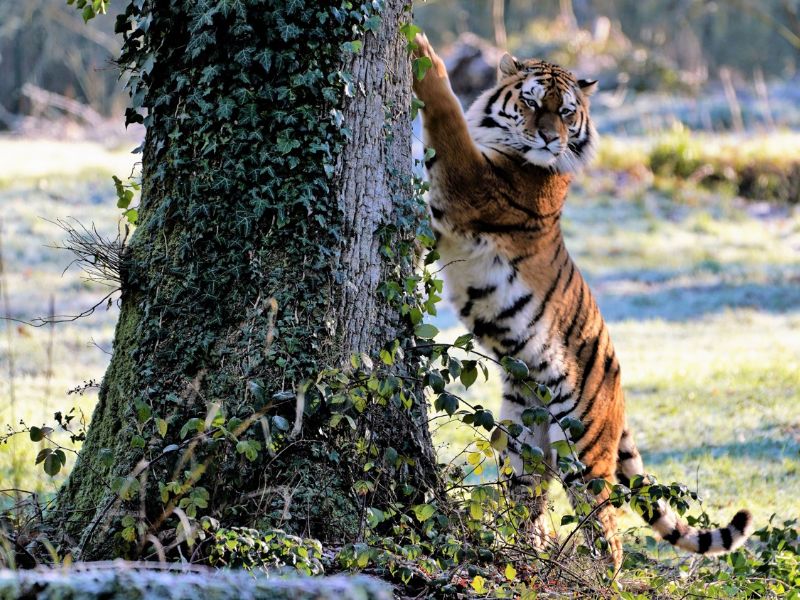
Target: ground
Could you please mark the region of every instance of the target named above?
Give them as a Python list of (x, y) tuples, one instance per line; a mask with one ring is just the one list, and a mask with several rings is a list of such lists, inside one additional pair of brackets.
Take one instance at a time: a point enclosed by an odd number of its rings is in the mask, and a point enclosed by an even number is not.
[[(568, 247), (595, 292), (620, 357), (628, 410), (646, 466), (661, 482), (681, 481), (700, 493), (712, 518), (725, 521), (739, 508), (751, 509), (760, 528), (774, 512), (782, 518), (797, 517), (796, 491), (800, 485), (800, 273), (800, 209), (740, 200), (722, 191), (708, 192), (689, 185), (596, 169), (577, 181), (566, 205), (564, 223)], [(93, 305), (109, 290), (83, 281), (76, 269), (67, 270), (69, 254), (46, 247), (62, 240), (60, 228), (47, 220), (72, 217), (112, 234), (116, 231), (118, 216), (111, 173), (126, 178), (135, 159), (125, 151), (108, 151), (97, 145), (18, 142), (0, 139), (0, 233), (2, 244), (1, 311), (23, 321), (49, 314), (51, 298), (57, 314), (74, 315)], [(13, 322), (0, 323), (0, 423), (50, 424), (55, 411), (66, 413), (75, 404), (88, 418), (97, 396), (92, 389), (82, 396), (66, 392), (88, 380), (101, 378), (108, 361), (117, 311), (113, 304), (77, 321), (36, 329)], [(49, 477), (33, 461), (40, 447), (21, 435), (0, 447), (0, 490), (12, 487), (48, 493), (54, 491), (64, 476)], [(474, 431), (458, 424), (433, 421), (441, 456), (454, 457), (474, 438)], [(471, 388), (466, 396), (490, 408), (499, 406), (497, 377)], [(446, 305), (434, 323), (442, 330), (439, 340), (452, 340), (463, 331)], [(623, 520), (623, 527), (636, 527), (642, 541), (649, 533), (631, 514)], [(674, 557), (668, 546), (650, 543), (650, 552)], [(557, 510), (564, 510), (564, 499), (556, 499)]]

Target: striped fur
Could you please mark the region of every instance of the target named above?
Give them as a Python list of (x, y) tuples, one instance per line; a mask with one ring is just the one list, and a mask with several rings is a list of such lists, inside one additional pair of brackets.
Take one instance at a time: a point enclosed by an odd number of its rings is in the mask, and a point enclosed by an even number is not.
[[(536, 380), (549, 386), (555, 395), (548, 408), (553, 416), (550, 424), (530, 428), (510, 443), (508, 456), (521, 484), (537, 483), (530, 475), (522, 476), (521, 443), (547, 448), (555, 441), (568, 439), (586, 469), (579, 477), (627, 481), (635, 474), (646, 474), (626, 424), (619, 365), (609, 334), (591, 292), (566, 249), (560, 226), (561, 211), (573, 171), (590, 159), (597, 137), (589, 116), (587, 94), (594, 84), (581, 82), (559, 67), (538, 61), (520, 62), (507, 55), (501, 60), (499, 83), (476, 100), (465, 116), (451, 90), (444, 65), (423, 36), (417, 36), (417, 56), (430, 56), (433, 66), (422, 80), (413, 82), (416, 95), (424, 102), (423, 117), (426, 144), (435, 150), (435, 159), (428, 164), (431, 212), (450, 298), (464, 323), (496, 357), (513, 356), (525, 361)], [(725, 552), (741, 545), (752, 530), (749, 512), (739, 512), (727, 528), (701, 532), (684, 524), (664, 502), (648, 521), (665, 540), (689, 551), (703, 553)], [(500, 418), (520, 422), (523, 409), (539, 404), (528, 388), (506, 379)], [(622, 547), (616, 531), (616, 510), (607, 504), (596, 513), (617, 567), (621, 563)], [(586, 430), (571, 440), (558, 422), (565, 417), (579, 418)], [(541, 531), (545, 501), (533, 501), (531, 531)]]

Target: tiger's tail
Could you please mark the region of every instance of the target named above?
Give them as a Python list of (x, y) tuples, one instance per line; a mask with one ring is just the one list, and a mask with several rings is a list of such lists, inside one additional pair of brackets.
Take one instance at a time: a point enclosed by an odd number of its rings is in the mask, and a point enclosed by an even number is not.
[[(753, 531), (753, 521), (751, 513), (746, 510), (738, 511), (727, 526), (715, 529), (703, 530), (691, 526), (681, 519), (664, 499), (659, 499), (656, 506), (649, 515), (642, 515), (652, 528), (667, 542), (688, 552), (710, 555), (728, 553), (742, 546)], [(641, 457), (634, 442), (632, 433), (626, 424), (619, 445), (616, 477), (621, 484), (629, 486), (632, 478), (638, 475), (646, 477)]]

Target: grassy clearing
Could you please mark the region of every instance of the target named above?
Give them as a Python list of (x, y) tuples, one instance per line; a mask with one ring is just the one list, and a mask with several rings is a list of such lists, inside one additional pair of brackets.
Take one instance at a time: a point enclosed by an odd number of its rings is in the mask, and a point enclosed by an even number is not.
[[(96, 223), (100, 231), (110, 234), (115, 230), (119, 210), (115, 209), (113, 184), (108, 173), (128, 174), (133, 164), (132, 155), (107, 152), (98, 145), (0, 139), (0, 235), (2, 244), (3, 276), (0, 282), (8, 298), (0, 307), (0, 312), (23, 322), (49, 315), (75, 315), (92, 306), (109, 291), (102, 286), (84, 282), (76, 269), (64, 271), (72, 258), (66, 252), (49, 248), (62, 240), (62, 231), (49, 220), (72, 217), (86, 224)], [(67, 391), (87, 380), (101, 378), (107, 364), (117, 313), (116, 307), (101, 306), (91, 317), (50, 327), (35, 328), (8, 321), (0, 321), (0, 424), (18, 425), (20, 418), (30, 425), (51, 424), (54, 411), (67, 412), (74, 406), (89, 418), (97, 396), (91, 389), (86, 395), (68, 395)], [(33, 461), (40, 446), (18, 436), (5, 445), (0, 445), (0, 488), (15, 487), (42, 492), (54, 491), (65, 475), (49, 478)]]
[(112, 173), (122, 178), (130, 173), (135, 160), (129, 149), (121, 150), (110, 150), (97, 143), (87, 142), (62, 142), (46, 140), (30, 140), (0, 137), (0, 188), (31, 186), (44, 182), (54, 183), (63, 180), (111, 178)]

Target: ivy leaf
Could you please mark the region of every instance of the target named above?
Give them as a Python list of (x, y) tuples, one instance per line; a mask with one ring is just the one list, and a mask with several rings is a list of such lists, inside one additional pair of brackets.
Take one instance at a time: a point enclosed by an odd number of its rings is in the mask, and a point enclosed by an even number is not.
[(114, 456), (112, 451), (108, 448), (101, 448), (98, 453), (98, 457), (100, 461), (104, 466), (109, 467), (113, 465), (114, 461)]
[(152, 414), (152, 410), (150, 406), (138, 399), (135, 404), (136, 408), (137, 420), (140, 423), (144, 423), (150, 418)]
[(400, 31), (406, 38), (409, 43), (413, 43), (417, 34), (421, 32), (421, 28), (417, 26), (412, 23), (404, 23), (399, 29)]
[(432, 66), (432, 62), (430, 58), (425, 56), (417, 58), (412, 61), (412, 71), (416, 79), (420, 81), (422, 80), (427, 72)]
[(366, 20), (364, 24), (364, 29), (373, 33), (377, 33), (379, 29), (382, 22), (381, 17), (377, 15), (373, 15)]

